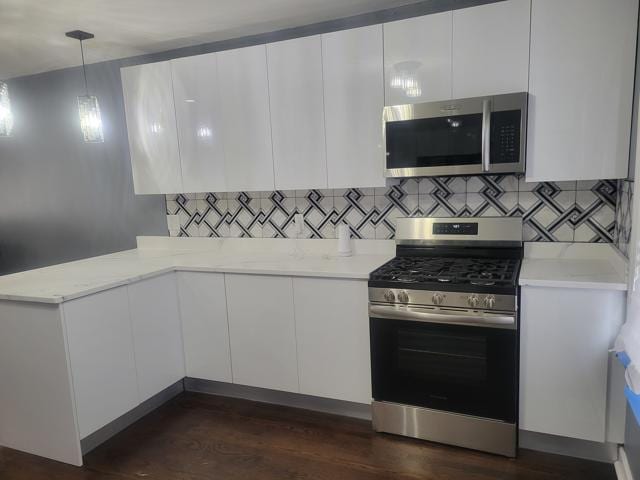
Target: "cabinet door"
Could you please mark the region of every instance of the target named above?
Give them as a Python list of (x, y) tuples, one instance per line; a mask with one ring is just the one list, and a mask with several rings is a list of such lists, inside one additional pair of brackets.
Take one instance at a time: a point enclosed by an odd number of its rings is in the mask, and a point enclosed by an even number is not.
[(183, 191), (180, 164), (171, 74), (170, 62), (160, 62), (124, 68), (121, 71), (125, 110), (135, 193), (140, 194), (179, 193)]
[(346, 280), (303, 278), (293, 278), (300, 392), (305, 394), (362, 403), (371, 403), (371, 379), (367, 282), (360, 280)]
[(279, 190), (322, 188), (327, 188), (327, 172), (323, 96), (321, 36), (318, 35), (269, 44), (267, 48), (269, 84), (275, 179), (275, 187)]
[(218, 52), (218, 75), (220, 90), (220, 104), (222, 108), (222, 126), (226, 163), (227, 191), (274, 190), (272, 143), (271, 138), (271, 122), (269, 112), (269, 91), (267, 75), (266, 48), (265, 44), (245, 48)]
[(144, 401), (185, 377), (183, 349), (175, 275), (171, 273), (134, 283), (128, 286), (130, 308), (133, 330), (134, 345), (140, 402)]
[(184, 345), (186, 377), (226, 382), (232, 382), (224, 275), (215, 273), (177, 272), (180, 310)]
[(119, 287), (75, 300), (70, 301), (63, 304), (66, 331), (80, 437), (84, 438), (124, 414), (138, 405), (138, 395), (136, 373), (131, 325), (126, 287)]
[(453, 98), (460, 98), (528, 91), (530, 14), (530, 0), (509, 0), (470, 8), (453, 10)]
[(235, 275), (225, 274), (231, 350), (233, 381), (238, 384), (294, 392), (299, 392), (292, 284), (291, 278), (274, 276), (244, 275)]
[(219, 99), (219, 95), (216, 54), (208, 54), (171, 60), (175, 106), (182, 173), (183, 187), (184, 192), (218, 192), (226, 190), (221, 108)]
[(452, 31), (452, 11), (407, 19), (384, 24), (385, 105), (409, 104), (450, 99), (452, 92), (451, 87), (452, 47), (451, 43)]
[(607, 393), (609, 352), (623, 319), (624, 292), (581, 289), (558, 289), (538, 287), (522, 287), (521, 313), (520, 429), (599, 442), (604, 442), (607, 413)]
[(621, 0), (613, 2), (598, 0), (533, 0), (531, 18), (530, 87), (526, 181), (569, 180), (582, 180), (627, 177), (634, 74), (638, 0)]
[(353, 29), (322, 35), (322, 49), (328, 181), (329, 188), (373, 187), (385, 185), (384, 170), (384, 153), (381, 121), (384, 104), (383, 54), (382, 25), (375, 25), (367, 27)]

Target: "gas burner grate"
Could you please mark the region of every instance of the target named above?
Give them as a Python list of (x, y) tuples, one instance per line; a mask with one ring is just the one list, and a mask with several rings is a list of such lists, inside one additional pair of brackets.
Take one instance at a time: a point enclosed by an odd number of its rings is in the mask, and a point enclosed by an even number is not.
[(371, 280), (407, 283), (422, 283), (467, 284), (484, 286), (501, 285), (514, 285), (520, 260), (504, 258), (476, 258), (405, 256), (398, 256), (372, 273)]

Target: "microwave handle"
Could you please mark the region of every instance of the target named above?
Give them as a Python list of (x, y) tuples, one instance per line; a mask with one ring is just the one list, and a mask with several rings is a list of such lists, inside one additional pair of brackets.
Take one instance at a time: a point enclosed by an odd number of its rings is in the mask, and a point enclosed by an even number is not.
[(483, 99), (482, 114), (482, 172), (489, 172), (491, 168), (490, 161), (490, 143), (491, 121), (491, 99), (487, 98)]

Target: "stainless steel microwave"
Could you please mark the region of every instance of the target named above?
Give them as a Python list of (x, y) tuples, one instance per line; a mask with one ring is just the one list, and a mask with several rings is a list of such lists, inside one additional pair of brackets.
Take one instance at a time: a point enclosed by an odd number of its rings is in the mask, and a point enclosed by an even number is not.
[(525, 169), (526, 129), (528, 96), (526, 92), (427, 103), (390, 106), (384, 107), (383, 122), (386, 150), (385, 177), (406, 177), (511, 173), (523, 173)]

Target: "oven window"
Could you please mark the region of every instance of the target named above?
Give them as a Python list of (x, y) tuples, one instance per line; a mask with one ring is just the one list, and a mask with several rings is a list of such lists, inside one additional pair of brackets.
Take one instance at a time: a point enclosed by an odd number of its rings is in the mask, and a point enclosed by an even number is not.
[(396, 362), (398, 370), (408, 374), (423, 381), (446, 382), (458, 385), (478, 385), (487, 382), (487, 341), (484, 335), (476, 334), (459, 335), (453, 334), (449, 335), (416, 331), (407, 328), (397, 330), (398, 341)]
[(386, 123), (387, 168), (412, 168), (460, 165), (480, 165), (482, 154), (482, 114), (477, 114), (453, 116), (390, 122)]
[(371, 318), (370, 323), (371, 331), (372, 381), (374, 399), (514, 422), (516, 417), (517, 363), (517, 332), (512, 330), (437, 324)]

